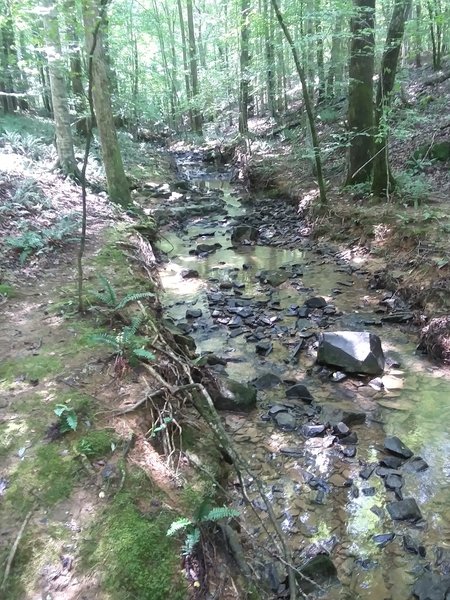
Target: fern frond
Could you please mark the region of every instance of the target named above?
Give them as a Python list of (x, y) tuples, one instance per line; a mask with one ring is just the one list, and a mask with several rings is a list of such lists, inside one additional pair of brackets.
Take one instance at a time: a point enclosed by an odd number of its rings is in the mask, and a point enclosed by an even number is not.
[(119, 302), (115, 305), (115, 310), (120, 310), (124, 308), (129, 304), (137, 301), (143, 299), (151, 298), (155, 296), (152, 292), (142, 292), (140, 293), (132, 293), (128, 294)]
[(235, 517), (239, 517), (240, 513), (235, 509), (228, 507), (222, 506), (224, 507), (216, 507), (210, 510), (201, 520), (206, 521), (215, 522), (223, 519)]
[(187, 518), (181, 518), (171, 523), (166, 535), (168, 536), (172, 536), (176, 534), (176, 533), (185, 529), (192, 524), (191, 520)]
[(186, 537), (185, 542), (182, 548), (182, 552), (184, 556), (188, 556), (188, 555), (192, 554), (193, 550), (196, 545), (200, 540), (200, 528), (195, 528), (192, 532), (188, 533)]
[(123, 329), (124, 339), (125, 341), (129, 341), (132, 338), (136, 336), (139, 330), (142, 326), (146, 319), (145, 315), (141, 315), (134, 316), (131, 321), (130, 325)]
[(100, 274), (99, 279), (102, 285), (106, 288), (104, 292), (100, 293), (105, 297), (105, 302), (109, 307), (113, 308), (117, 305), (118, 301), (117, 295), (112, 285), (108, 279), (104, 276)]
[(136, 357), (145, 359), (151, 361), (155, 360), (156, 356), (152, 353), (144, 348), (134, 348), (133, 353)]
[(109, 345), (114, 347), (116, 351), (120, 351), (120, 344), (116, 336), (113, 336), (106, 333), (102, 333), (104, 334), (97, 334), (90, 336), (90, 339), (94, 342), (101, 343), (99, 344)]

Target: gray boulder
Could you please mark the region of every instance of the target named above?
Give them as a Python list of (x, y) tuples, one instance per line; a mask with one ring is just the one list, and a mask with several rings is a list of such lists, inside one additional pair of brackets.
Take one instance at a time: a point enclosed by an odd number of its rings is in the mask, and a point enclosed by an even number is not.
[(415, 584), (412, 592), (414, 597), (420, 600), (445, 600), (449, 597), (450, 591), (450, 575), (442, 575), (437, 573), (425, 572), (421, 578)]
[(255, 387), (238, 382), (230, 378), (223, 378), (217, 381), (217, 387), (210, 391), (212, 399), (216, 408), (220, 410), (250, 411), (256, 406), (257, 392)]
[(337, 331), (339, 332), (327, 332), (322, 334), (320, 338), (317, 359), (318, 363), (340, 368), (346, 372), (373, 375), (379, 375), (384, 371), (385, 361), (380, 339), (377, 335), (367, 332)]
[(406, 498), (400, 501), (388, 503), (386, 507), (390, 516), (394, 520), (406, 520), (415, 522), (421, 519), (422, 515), (420, 510), (414, 498)]
[(262, 270), (257, 276), (259, 280), (263, 283), (267, 283), (273, 287), (277, 287), (289, 279), (289, 272), (281, 270)]

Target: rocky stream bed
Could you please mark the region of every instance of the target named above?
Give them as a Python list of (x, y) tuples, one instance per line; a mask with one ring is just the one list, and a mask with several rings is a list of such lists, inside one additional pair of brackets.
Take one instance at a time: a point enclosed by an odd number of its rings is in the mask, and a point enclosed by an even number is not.
[[(221, 376), (227, 392), (217, 399), (228, 429), (240, 451), (264, 484), (298, 567), (322, 585), (322, 591), (303, 588), (303, 592), (331, 599), (418, 600), (445, 600), (450, 592), (450, 382), (449, 373), (432, 365), (416, 351), (416, 339), (408, 324), (413, 316), (400, 299), (369, 281), (362, 261), (339, 258), (331, 248), (312, 246), (293, 206), (266, 197), (249, 204), (228, 183), (229, 173), (206, 168), (198, 154), (176, 156), (182, 177), (177, 185), (148, 185), (147, 192), (153, 199), (151, 214), (165, 225), (159, 249), (168, 257), (161, 270), (165, 316), (184, 333), (194, 338), (198, 351)], [(317, 364), (318, 341), (322, 332), (366, 332), (369, 345), (379, 336), (384, 352), (374, 347), (375, 362), (365, 375), (348, 375), (349, 368), (328, 367), (326, 358)], [(244, 524), (241, 542), (246, 551), (246, 535), (267, 546), (264, 532), (250, 509), (243, 504), (236, 480), (229, 483)], [(286, 596), (286, 574), (271, 561), (265, 558), (255, 562), (272, 587), (274, 598)], [(266, 509), (249, 479), (248, 491), (263, 520), (267, 518)]]

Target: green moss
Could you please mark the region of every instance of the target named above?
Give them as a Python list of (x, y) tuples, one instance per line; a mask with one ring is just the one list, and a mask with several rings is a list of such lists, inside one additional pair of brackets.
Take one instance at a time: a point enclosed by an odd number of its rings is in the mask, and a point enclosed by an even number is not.
[(92, 528), (90, 542), (86, 542), (82, 550), (85, 560), (92, 569), (101, 564), (103, 571), (104, 579), (103, 583), (104, 589), (110, 593), (113, 600), (127, 600), (132, 597), (141, 600), (183, 600), (186, 596), (185, 585), (179, 571), (178, 549), (171, 539), (165, 535), (175, 515), (159, 508), (148, 519), (141, 515), (134, 503), (134, 494), (126, 491), (118, 494), (106, 512), (102, 520)]
[(28, 379), (39, 379), (53, 375), (57, 373), (63, 369), (63, 364), (62, 359), (55, 355), (43, 354), (5, 361), (0, 365), (0, 378), (12, 382), (20, 376), (24, 376)]
[(91, 431), (87, 433), (77, 442), (76, 447), (77, 452), (84, 454), (91, 459), (102, 457), (110, 454), (117, 443), (117, 437), (113, 431), (109, 430), (99, 430), (95, 431)]
[(13, 286), (3, 283), (4, 284), (0, 284), (0, 295), (2, 295), (10, 298), (15, 296), (15, 291), (13, 287)]
[(5, 499), (15, 513), (24, 514), (38, 499), (43, 506), (50, 506), (69, 496), (78, 477), (79, 467), (70, 454), (63, 455), (64, 447), (58, 444), (50, 444), (39, 447), (34, 458), (26, 458), (21, 462), (19, 467), (13, 474), (11, 478), (11, 484), (5, 495)]

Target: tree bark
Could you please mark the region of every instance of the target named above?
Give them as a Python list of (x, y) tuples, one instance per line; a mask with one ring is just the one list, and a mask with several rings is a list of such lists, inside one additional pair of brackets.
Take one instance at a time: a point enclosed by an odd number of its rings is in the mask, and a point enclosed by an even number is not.
[(83, 68), (80, 47), (80, 38), (78, 30), (77, 8), (74, 0), (64, 0), (64, 12), (66, 23), (66, 33), (70, 57), (70, 78), (71, 88), (74, 100), (74, 104), (75, 110), (78, 115), (82, 115), (86, 109), (86, 97), (83, 82)]
[(202, 135), (202, 117), (200, 109), (198, 105), (199, 97), (198, 70), (198, 65), (196, 44), (192, 0), (186, 0), (187, 11), (188, 37), (189, 61), (191, 78), (192, 100), (193, 107), (192, 108), (194, 131), (197, 135)]
[(263, 7), (265, 27), (265, 47), (266, 69), (267, 104), (269, 113), (272, 117), (276, 117), (276, 105), (275, 82), (275, 76), (274, 72), (275, 66), (274, 35), (272, 18), (273, 10), (272, 6), (268, 7), (268, 0), (263, 0)]
[(375, 123), (377, 131), (373, 169), (372, 192), (376, 195), (387, 195), (395, 188), (395, 181), (391, 173), (389, 165), (387, 116), (387, 112), (391, 101), (395, 80), (402, 41), (404, 36), (405, 23), (411, 6), (411, 0), (396, 0), (388, 30), (381, 66), (381, 71), (377, 88)]
[(67, 94), (65, 66), (62, 56), (60, 37), (56, 9), (52, 0), (44, 0), (45, 13), (44, 18), (47, 57), (48, 61), (51, 93), (54, 117), (57, 149), (59, 166), (64, 174), (80, 179), (80, 175), (75, 158), (71, 128)]
[[(126, 178), (114, 124), (108, 77), (108, 72), (103, 49), (102, 28), (98, 32), (97, 41), (92, 58), (92, 75), (93, 79), (92, 90), (93, 102), (101, 146), (109, 196), (111, 201), (126, 207), (130, 206), (130, 194), (128, 182)], [(84, 0), (83, 5), (83, 18), (85, 30), (87, 52), (91, 52), (93, 35), (99, 14), (99, 7), (95, 0)]]
[(351, 185), (368, 181), (372, 172), (374, 115), (373, 98), (374, 54), (374, 34), (375, 0), (354, 0), (355, 14), (351, 20), (351, 43), (349, 69), (349, 92), (348, 125), (351, 138), (350, 145), (348, 171), (346, 184)]
[(177, 0), (177, 5), (179, 18), (181, 38), (184, 75), (186, 95), (188, 110), (189, 125), (192, 130), (194, 129), (193, 115), (192, 108), (192, 98), (190, 80), (187, 52), (186, 37), (184, 19), (182, 8), (181, 0)]
[(249, 22), (250, 4), (249, 0), (241, 0), (240, 9), (240, 75), (239, 98), (239, 132), (244, 135), (248, 133), (249, 92), (249, 66), (250, 62), (249, 47)]

